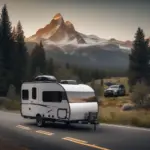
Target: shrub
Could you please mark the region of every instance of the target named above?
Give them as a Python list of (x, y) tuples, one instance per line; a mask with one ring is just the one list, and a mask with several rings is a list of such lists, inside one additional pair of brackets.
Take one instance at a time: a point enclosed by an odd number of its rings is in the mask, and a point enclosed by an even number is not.
[(16, 87), (15, 89), (14, 85), (10, 85), (7, 93), (7, 98), (12, 99), (12, 100), (15, 99), (16, 95)]
[(149, 98), (150, 91), (149, 91), (150, 89), (146, 84), (142, 83), (138, 83), (134, 86), (133, 91), (131, 94), (131, 100), (134, 104), (135, 102), (135, 104), (138, 108), (141, 107), (150, 107), (150, 96)]

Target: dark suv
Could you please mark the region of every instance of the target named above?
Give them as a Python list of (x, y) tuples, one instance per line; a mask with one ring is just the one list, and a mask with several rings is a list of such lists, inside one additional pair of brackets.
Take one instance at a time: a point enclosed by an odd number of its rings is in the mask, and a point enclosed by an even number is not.
[(105, 97), (112, 96), (125, 96), (126, 92), (125, 90), (125, 86), (122, 84), (117, 85), (119, 84), (115, 85), (108, 86), (110, 87), (108, 88), (104, 91), (104, 95)]

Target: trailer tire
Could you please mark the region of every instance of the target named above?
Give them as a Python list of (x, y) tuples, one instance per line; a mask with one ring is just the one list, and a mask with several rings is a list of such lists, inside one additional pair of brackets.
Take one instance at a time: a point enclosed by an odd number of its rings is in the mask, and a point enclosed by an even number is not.
[(42, 116), (38, 114), (36, 117), (36, 123), (38, 127), (40, 127), (44, 126), (45, 123), (44, 119), (41, 117)]

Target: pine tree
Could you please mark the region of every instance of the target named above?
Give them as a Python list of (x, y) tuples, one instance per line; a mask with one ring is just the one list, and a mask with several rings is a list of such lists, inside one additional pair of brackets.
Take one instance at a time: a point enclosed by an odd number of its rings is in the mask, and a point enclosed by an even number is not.
[(69, 63), (65, 63), (67, 64), (65, 65), (67, 69), (70, 69), (70, 64)]
[(129, 77), (128, 75), (130, 88), (131, 90), (132, 86), (136, 85), (137, 82), (143, 82), (143, 81), (147, 83), (148, 81), (149, 64), (149, 57), (148, 46), (148, 42), (149, 41), (145, 40), (145, 36), (142, 29), (140, 28), (139, 27), (135, 35), (135, 39), (133, 44), (133, 48), (130, 55), (129, 56)]
[(98, 70), (97, 69), (92, 72), (92, 77), (95, 79), (99, 79), (100, 78), (100, 74)]
[(50, 58), (47, 63), (47, 65), (46, 70), (48, 74), (53, 75), (54, 75), (54, 63), (53, 58)]
[(13, 26), (12, 34), (12, 38), (14, 41), (15, 43), (16, 41), (17, 35), (16, 30), (15, 26), (14, 28)]
[[(4, 59), (1, 53), (0, 54), (0, 96), (6, 96), (7, 90), (7, 86), (5, 78), (5, 74), (3, 73), (5, 73), (4, 62), (3, 64), (4, 60)], [(1, 49), (0, 48), (0, 50), (1, 50)]]
[(17, 47), (16, 34), (16, 29), (14, 26), (12, 33), (12, 42), (13, 40), (12, 49), (12, 63), (13, 61), (12, 66), (13, 66), (12, 69), (13, 74), (12, 77), (13, 79), (12, 84), (16, 85), (15, 84), (15, 74), (17, 73), (16, 66), (17, 68), (16, 64), (17, 66), (17, 60), (16, 62), (17, 56), (17, 50), (16, 45)]
[(30, 71), (31, 69), (30, 73), (31, 71), (31, 76), (34, 76), (36, 72), (36, 68), (39, 68), (40, 73), (45, 73), (46, 68), (46, 64), (45, 53), (42, 42), (39, 43), (41, 44), (36, 44), (31, 54), (31, 67)]
[(9, 61), (10, 63), (9, 59), (11, 48), (10, 49), (11, 37), (12, 37), (11, 32), (11, 28), (12, 30), (11, 25), (11, 21), (10, 23), (8, 14), (7, 7), (5, 4), (3, 8), (2, 7), (1, 20), (1, 32), (2, 36), (1, 38), (1, 42), (3, 49), (3, 53), (5, 60), (5, 67), (6, 65), (7, 69), (10, 69), (9, 64), (10, 66)]
[(20, 55), (21, 61), (20, 60), (22, 67), (21, 65), (22, 70), (22, 79), (25, 79), (25, 76), (24, 77), (23, 74), (25, 75), (26, 73), (27, 61), (28, 52), (27, 54), (27, 47), (26, 49), (24, 38), (25, 40), (24, 32), (22, 28), (21, 22), (19, 21), (17, 25), (16, 38), (17, 44), (17, 48)]
[(39, 53), (40, 57), (39, 58), (40, 64), (39, 65), (41, 68), (41, 72), (44, 73), (45, 73), (46, 69), (46, 62), (45, 51), (43, 46), (42, 41), (40, 41), (40, 45), (39, 49), (40, 49)]
[(11, 31), (12, 27), (11, 29), (11, 23), (9, 19), (8, 10), (7, 12), (7, 7), (5, 4), (2, 9), (1, 18), (1, 39), (0, 37), (1, 50), (2, 58), (5, 72), (4, 73), (6, 85), (7, 86), (9, 87), (10, 82), (11, 84), (12, 78), (12, 42), (13, 44)]
[(17, 92), (20, 91), (20, 87), (22, 82), (26, 79), (27, 63), (27, 59), (28, 55), (26, 45), (25, 47), (24, 34), (20, 20), (17, 25), (16, 32), (14, 29), (12, 33), (13, 40), (15, 41), (15, 52), (14, 69), (14, 83), (16, 87), (16, 90)]

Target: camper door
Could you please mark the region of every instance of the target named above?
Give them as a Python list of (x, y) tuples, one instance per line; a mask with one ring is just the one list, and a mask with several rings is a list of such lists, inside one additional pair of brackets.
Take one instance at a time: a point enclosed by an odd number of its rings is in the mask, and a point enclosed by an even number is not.
[(23, 88), (22, 91), (21, 95), (22, 99), (21, 108), (22, 114), (26, 116), (29, 116), (29, 98), (30, 100), (29, 93), (29, 89), (27, 88)]
[(31, 116), (35, 116), (36, 114), (37, 109), (38, 97), (38, 93), (36, 84), (34, 85), (33, 85), (31, 89), (31, 93), (30, 102), (29, 101), (30, 105), (30, 108), (29, 108)]

